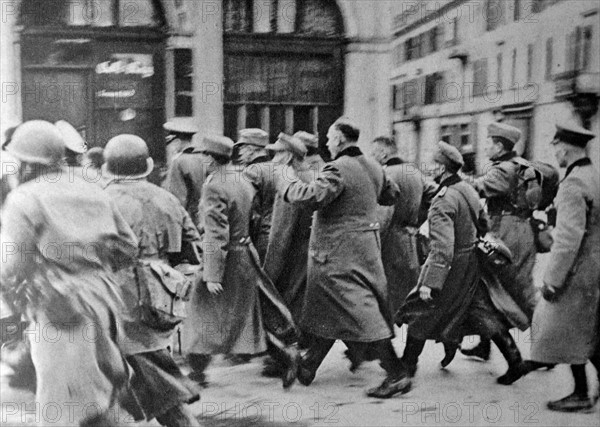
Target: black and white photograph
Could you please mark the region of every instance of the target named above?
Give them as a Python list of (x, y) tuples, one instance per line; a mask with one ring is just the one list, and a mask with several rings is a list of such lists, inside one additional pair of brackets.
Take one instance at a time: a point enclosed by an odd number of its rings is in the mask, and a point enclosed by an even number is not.
[(498, 426), (599, 427), (600, 415), (600, 0), (0, 0), (0, 427), (227, 427)]

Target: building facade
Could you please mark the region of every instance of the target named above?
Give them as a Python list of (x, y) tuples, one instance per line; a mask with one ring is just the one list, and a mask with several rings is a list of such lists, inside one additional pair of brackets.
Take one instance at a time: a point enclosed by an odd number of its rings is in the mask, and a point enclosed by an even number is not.
[(148, 141), (154, 158), (160, 163), (165, 157), (162, 123), (174, 115), (194, 117), (203, 132), (223, 133), (235, 138), (238, 130), (245, 127), (262, 127), (274, 137), (279, 133), (301, 130), (318, 133), (324, 146), (327, 127), (340, 115), (351, 116), (361, 125), (363, 142), (389, 131), (391, 94), (389, 88), (391, 8), (394, 1), (344, 0), (0, 0), (2, 10), (1, 61), (2, 104), (1, 131), (29, 119), (68, 120), (84, 135), (91, 146), (103, 146), (113, 135), (126, 132), (140, 135)]
[[(489, 122), (498, 120), (518, 126), (525, 136), (515, 149), (523, 156), (554, 163), (548, 144), (552, 138), (556, 120), (573, 120), (598, 134), (600, 130), (598, 111), (600, 91), (600, 3), (595, 0), (443, 0), (439, 1), (404, 2), (394, 19), (392, 49), (392, 129), (399, 147), (407, 159), (427, 164), (438, 140), (444, 140), (456, 146), (466, 155), (468, 172), (479, 173), (485, 172), (486, 159), (481, 148)], [(598, 143), (590, 143), (591, 154), (596, 164), (600, 164)]]

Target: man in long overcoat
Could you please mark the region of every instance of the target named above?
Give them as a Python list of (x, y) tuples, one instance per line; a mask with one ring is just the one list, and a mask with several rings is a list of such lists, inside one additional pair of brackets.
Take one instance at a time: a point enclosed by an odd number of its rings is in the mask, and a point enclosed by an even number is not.
[(202, 157), (197, 146), (197, 138), (193, 138), (199, 130), (190, 118), (174, 118), (163, 126), (169, 133), (170, 142), (167, 147), (173, 147), (168, 164), (167, 175), (163, 184), (163, 188), (172, 193), (186, 210), (196, 225), (198, 221), (198, 205), (200, 200), (202, 187), (207, 174), (202, 161)]
[(484, 235), (487, 230), (487, 219), (474, 189), (457, 175), (463, 164), (462, 156), (456, 148), (440, 140), (434, 159), (437, 167), (436, 180), (440, 185), (438, 193), (432, 203), (428, 216), (431, 250), (419, 276), (417, 288), (409, 294), (405, 303), (398, 313), (398, 322), (408, 324), (407, 341), (403, 359), (413, 374), (416, 370), (418, 360), (427, 339), (458, 345), (464, 336), (475, 331), (494, 341), (509, 364), (509, 370), (497, 380), (502, 384), (511, 384), (523, 375), (522, 359), (503, 316), (494, 306), (487, 291), (479, 281), (478, 260), (476, 250), (477, 235)]
[(147, 181), (147, 176), (153, 171), (154, 165), (145, 142), (135, 135), (119, 135), (108, 142), (105, 149), (106, 161), (102, 174), (109, 179), (105, 190), (111, 197), (138, 238), (139, 244), (137, 265), (119, 272), (119, 282), (126, 308), (123, 324), (125, 332), (121, 347), (134, 371), (131, 383), (133, 391), (148, 422), (154, 418), (162, 425), (185, 427), (199, 425), (186, 404), (200, 399), (196, 383), (183, 375), (167, 348), (171, 345), (176, 324), (172, 328), (162, 327), (145, 322), (140, 307), (144, 292), (151, 289), (142, 289), (144, 285), (140, 278), (140, 270), (146, 265), (168, 269), (184, 261), (191, 264), (199, 264), (200, 235), (185, 209), (171, 193)]
[(531, 358), (535, 361), (549, 363), (570, 363), (576, 389), (572, 394), (558, 401), (549, 402), (548, 407), (553, 410), (569, 412), (586, 412), (592, 410), (593, 402), (589, 399), (585, 365), (589, 358), (600, 373), (600, 355), (595, 351), (598, 340), (598, 311), (600, 272), (598, 260), (600, 256), (600, 179), (597, 171), (585, 151), (586, 144), (596, 135), (576, 125), (557, 125), (557, 131), (552, 142), (552, 148), (559, 165), (567, 168), (554, 203), (557, 210), (556, 226), (553, 233), (554, 241), (543, 280), (542, 296), (533, 317)]
[(419, 225), (419, 214), (425, 186), (422, 175), (415, 165), (402, 161), (398, 155), (398, 150), (394, 141), (386, 137), (378, 137), (371, 143), (372, 156), (383, 165), (387, 175), (400, 188), (400, 196), (394, 207), (381, 207), (381, 244), (382, 260), (388, 285), (391, 312), (394, 313), (400, 308), (409, 292), (416, 286), (420, 268), (417, 252), (416, 237)]
[(276, 190), (274, 171), (275, 165), (270, 159), (266, 147), (269, 142), (269, 135), (263, 129), (241, 129), (235, 148), (238, 152), (238, 163), (244, 167), (244, 179), (251, 182), (257, 190), (257, 196), (254, 207), (251, 235), (262, 264), (264, 261), (268, 244), (272, 218), (273, 206), (275, 200)]
[[(313, 211), (300, 206), (284, 202), (282, 194), (278, 193), (275, 200), (273, 211), (273, 219), (269, 239), (269, 243), (264, 265), (265, 270), (281, 294), (296, 321), (300, 320), (306, 287), (309, 240)], [(318, 136), (303, 132), (298, 132), (293, 136), (306, 146), (306, 157), (297, 161), (292, 164), (301, 180), (308, 183), (314, 181), (325, 163), (316, 150), (318, 146)], [(294, 156), (300, 156), (300, 151), (288, 145), (280, 148), (289, 152)]]
[(398, 187), (388, 179), (380, 165), (363, 155), (357, 145), (360, 130), (347, 119), (339, 119), (328, 130), (328, 147), (335, 160), (325, 166), (315, 181), (304, 184), (298, 177), (283, 190), (284, 200), (316, 210), (310, 240), (308, 270), (308, 285), (300, 325), (303, 332), (311, 335), (311, 345), (302, 359), (298, 373), (298, 380), (306, 386), (312, 382), (321, 363), (337, 339), (341, 339), (355, 355), (364, 354), (368, 347), (373, 347), (388, 375), (380, 386), (368, 391), (368, 396), (387, 398), (399, 393), (406, 393), (412, 385), (391, 343), (393, 332), (389, 310), (385, 276), (381, 260), (379, 228), (376, 211), (378, 203), (392, 205), (398, 197)]
[[(505, 267), (500, 275), (503, 286), (531, 321), (537, 299), (537, 294), (532, 275), (536, 257), (536, 251), (533, 232), (530, 224), (531, 210), (525, 200), (518, 200), (517, 194), (518, 178), (518, 164), (513, 161), (518, 155), (513, 149), (523, 135), (518, 128), (503, 123), (493, 123), (488, 126), (488, 136), (484, 151), (492, 163), (486, 166), (485, 175), (472, 182), (481, 197), (486, 198), (490, 224), (490, 230), (506, 244), (512, 254), (513, 262)], [(461, 350), (463, 354), (488, 360), (490, 352), (490, 340), (482, 339), (479, 345), (472, 349)]]
[(50, 419), (42, 415), (42, 425), (115, 425), (109, 414), (128, 381), (128, 368), (118, 346), (120, 326), (118, 320), (123, 308), (114, 271), (132, 264), (137, 250), (137, 240), (115, 205), (99, 186), (87, 182), (79, 175), (70, 176), (63, 164), (64, 143), (58, 129), (49, 122), (35, 120), (19, 125), (7, 150), (20, 161), (20, 185), (9, 194), (2, 212), (2, 244), (4, 258), (0, 270), (0, 281), (3, 298), (18, 312), (25, 316), (32, 329), (50, 326), (57, 339), (30, 339), (31, 354), (37, 378), (36, 403), (41, 408), (57, 406), (58, 414)]

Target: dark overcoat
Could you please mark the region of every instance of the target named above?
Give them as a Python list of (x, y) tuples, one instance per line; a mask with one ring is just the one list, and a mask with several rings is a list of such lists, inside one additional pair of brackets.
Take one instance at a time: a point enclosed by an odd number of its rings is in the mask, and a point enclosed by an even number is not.
[[(399, 322), (408, 324), (410, 334), (416, 338), (425, 340), (430, 339), (446, 342), (459, 341), (463, 335), (462, 326), (477, 291), (479, 276), (478, 260), (475, 250), (478, 232), (472, 213), (473, 210), (479, 217), (485, 216), (479, 202), (478, 195), (471, 186), (455, 175), (441, 183), (439, 192), (432, 202), (428, 217), (431, 250), (419, 276), (417, 288), (409, 295), (398, 313)], [(425, 302), (420, 299), (418, 290), (422, 285), (432, 289), (433, 302)]]
[(189, 214), (195, 225), (199, 222), (198, 212), (198, 207), (201, 196), (202, 187), (207, 174), (206, 171), (206, 166), (203, 162), (203, 158), (198, 148), (194, 146), (189, 146), (180, 153), (175, 156), (168, 170), (166, 178), (163, 184), (163, 188), (172, 193), (179, 201)]
[(306, 184), (299, 180), (288, 184), (283, 193), (286, 201), (316, 209), (310, 239), (308, 269), (308, 284), (300, 325), (301, 329), (323, 338), (363, 342), (372, 342), (392, 337), (393, 333), (389, 311), (387, 286), (381, 258), (381, 247), (377, 217), (377, 203), (392, 205), (398, 198), (398, 188), (387, 177), (379, 164), (363, 155), (358, 147), (354, 146), (343, 150), (335, 160), (325, 166), (315, 181)]
[[(205, 182), (199, 207), (200, 221), (198, 228), (202, 236), (203, 262), (203, 280), (197, 283), (191, 297), (190, 315), (184, 322), (184, 347), (186, 352), (198, 354), (255, 354), (266, 350), (266, 335), (261, 310), (258, 282), (263, 276), (251, 253), (254, 249), (249, 237), (251, 209), (256, 189), (246, 180), (240, 179), (241, 169), (231, 165), (225, 165), (210, 175)], [(217, 282), (223, 285), (223, 293), (214, 296), (207, 291), (206, 282)]]
[(259, 157), (244, 168), (242, 178), (252, 183), (257, 191), (254, 207), (251, 237), (255, 246), (262, 264), (264, 261), (268, 245), (273, 212), (273, 207), (277, 190), (275, 174), (276, 164), (268, 160), (268, 157)]
[(533, 316), (531, 359), (538, 361), (552, 363), (585, 364), (594, 351), (594, 346), (599, 337), (597, 328), (600, 275), (600, 185), (599, 173), (587, 158), (572, 164), (561, 184), (554, 203), (557, 209), (557, 221), (553, 234), (554, 242), (551, 249), (549, 262), (543, 278), (544, 283), (558, 289), (559, 296), (557, 302), (540, 301)]
[[(409, 292), (416, 286), (420, 267), (417, 254), (416, 235), (419, 224), (419, 214), (424, 188), (424, 183), (421, 173), (414, 164), (404, 163), (398, 158), (391, 158), (384, 167), (387, 175), (400, 189), (399, 199), (393, 207), (380, 207), (380, 212), (382, 216), (379, 221), (382, 226), (381, 232), (382, 250), (382, 259), (389, 290), (390, 308), (393, 314), (400, 308)], [(387, 215), (390, 220), (385, 220)]]
[(516, 153), (508, 153), (492, 162), (487, 169), (485, 175), (475, 180), (474, 185), (481, 197), (486, 198), (490, 222), (490, 231), (502, 240), (510, 250), (513, 256), (513, 262), (503, 268), (500, 277), (504, 287), (527, 316), (531, 319), (537, 300), (537, 294), (532, 275), (536, 259), (536, 250), (533, 232), (529, 220), (531, 212), (523, 207), (516, 209), (514, 205), (516, 204), (515, 195), (518, 183), (517, 164), (510, 160), (516, 157)]
[[(275, 200), (268, 246), (264, 264), (264, 268), (280, 293), (296, 321), (300, 319), (306, 289), (308, 256), (308, 252), (313, 211), (304, 207), (288, 203), (283, 200), (282, 194), (278, 193)], [(297, 173), (302, 181), (308, 183), (315, 180), (325, 163), (319, 155), (314, 155), (306, 158), (299, 168)]]

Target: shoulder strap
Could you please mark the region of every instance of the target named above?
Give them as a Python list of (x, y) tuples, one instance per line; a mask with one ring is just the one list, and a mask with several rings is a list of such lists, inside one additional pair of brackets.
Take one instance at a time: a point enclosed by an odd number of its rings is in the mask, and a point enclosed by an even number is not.
[(479, 225), (479, 216), (472, 207), (467, 197), (463, 192), (458, 189), (454, 189), (463, 197), (468, 207), (470, 215), (475, 226), (478, 234), (479, 236), (481, 233)]

